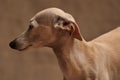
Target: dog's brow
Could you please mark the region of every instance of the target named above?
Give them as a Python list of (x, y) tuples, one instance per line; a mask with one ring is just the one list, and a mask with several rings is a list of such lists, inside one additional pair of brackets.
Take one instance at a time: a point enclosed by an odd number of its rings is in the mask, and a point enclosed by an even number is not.
[(28, 21), (31, 23), (33, 20)]
[(31, 23), (34, 27), (38, 27), (39, 25), (37, 21), (35, 20), (30, 20), (30, 25)]

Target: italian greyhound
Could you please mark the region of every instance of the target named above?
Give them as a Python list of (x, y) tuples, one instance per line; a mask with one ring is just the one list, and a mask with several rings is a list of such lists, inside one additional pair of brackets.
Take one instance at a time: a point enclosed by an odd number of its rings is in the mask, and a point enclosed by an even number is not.
[(56, 8), (50, 8), (43, 10), (38, 13), (31, 19), (30, 20), (29, 24), (29, 28), (24, 32), (16, 38), (9, 44), (11, 48), (21, 51), (28, 49), (30, 47), (48, 47), (52, 48), (58, 60), (58, 62), (63, 74), (64, 80), (120, 80), (120, 28), (116, 28), (116, 29), (101, 36), (95, 39), (88, 42), (84, 40), (81, 34), (78, 26), (73, 17), (69, 14), (60, 9)]

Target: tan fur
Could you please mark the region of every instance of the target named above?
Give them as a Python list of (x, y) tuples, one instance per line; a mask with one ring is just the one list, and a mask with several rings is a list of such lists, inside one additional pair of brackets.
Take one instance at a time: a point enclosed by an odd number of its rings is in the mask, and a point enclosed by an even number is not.
[(51, 47), (53, 50), (57, 58), (64, 77), (64, 80), (120, 80), (120, 35), (120, 28), (118, 28), (99, 37), (91, 41), (87, 42), (84, 40), (80, 33), (79, 28), (74, 19), (71, 15), (57, 8), (48, 8), (50, 9), (46, 9), (36, 14), (30, 21), (30, 25), (29, 29), (14, 40), (10, 43), (10, 45), (13, 49), (22, 50), (23, 50), (31, 46), (44, 47), (44, 46)]

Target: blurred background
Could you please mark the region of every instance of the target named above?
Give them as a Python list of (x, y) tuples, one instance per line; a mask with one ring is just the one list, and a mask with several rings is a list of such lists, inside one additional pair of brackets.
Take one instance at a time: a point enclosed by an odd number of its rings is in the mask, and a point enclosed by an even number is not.
[(57, 60), (54, 54), (50, 48), (46, 48), (34, 49), (21, 52), (13, 50), (8, 46), (9, 42), (21, 33), (26, 29), (27, 29), (29, 23), (29, 19), (33, 17), (37, 12), (46, 8), (52, 7), (56, 7), (60, 8), (69, 13), (73, 15), (80, 28), (82, 34), (84, 38), (88, 41), (93, 39), (101, 35), (102, 34), (107, 32), (119, 26), (120, 26), (120, 0), (0, 0), (0, 80), (62, 80), (62, 75), (58, 65)]

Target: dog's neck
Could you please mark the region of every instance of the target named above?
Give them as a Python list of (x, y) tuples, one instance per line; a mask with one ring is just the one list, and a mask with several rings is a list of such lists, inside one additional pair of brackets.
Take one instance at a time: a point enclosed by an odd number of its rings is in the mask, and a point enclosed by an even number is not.
[(86, 52), (85, 48), (87, 47), (89, 46), (87, 46), (85, 41), (80, 41), (76, 39), (67, 39), (69, 40), (65, 42), (63, 46), (55, 48), (53, 48), (53, 52), (54, 50), (56, 57), (57, 55), (58, 62), (63, 73), (65, 77), (69, 79), (70, 80), (84, 80), (86, 75), (85, 68), (87, 69), (87, 65), (85, 64), (88, 64), (87, 58), (88, 54)]

